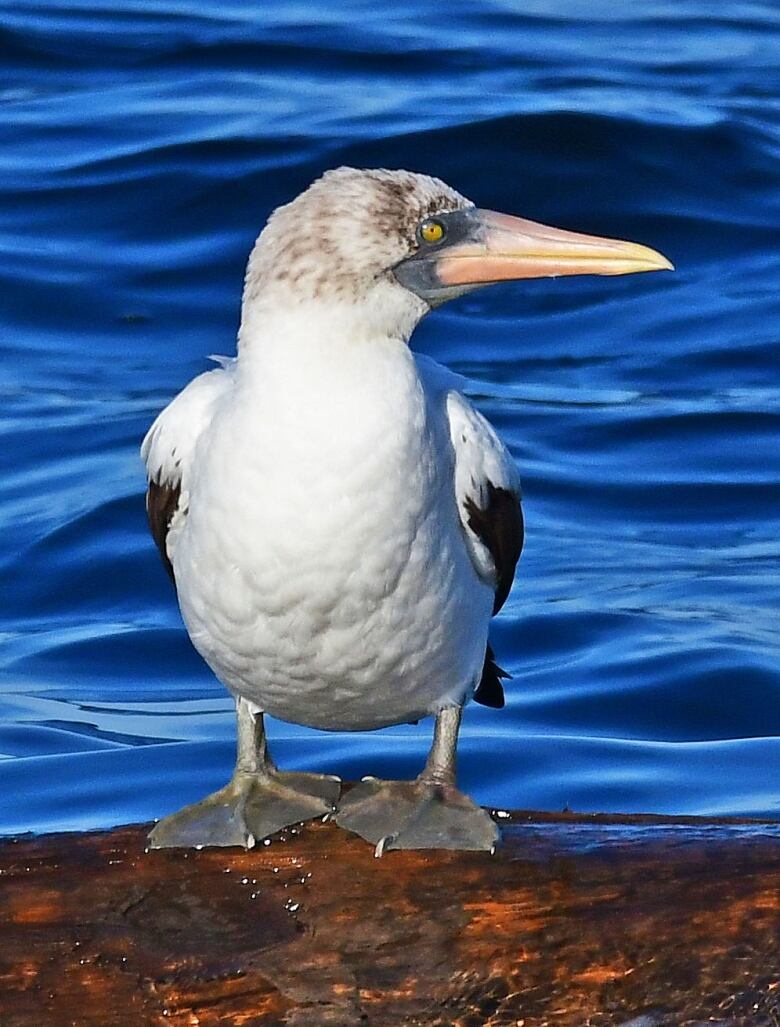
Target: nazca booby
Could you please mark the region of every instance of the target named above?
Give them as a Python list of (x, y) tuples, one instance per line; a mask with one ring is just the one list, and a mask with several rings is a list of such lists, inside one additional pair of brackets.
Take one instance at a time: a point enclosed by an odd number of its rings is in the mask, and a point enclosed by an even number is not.
[[(383, 848), (493, 848), (498, 837), (495, 823), (455, 785), (455, 752), (462, 707), (472, 697), (490, 706), (504, 705), (500, 675), (488, 642), (488, 623), (507, 598), (524, 538), (518, 471), (491, 426), (460, 392), (458, 377), (411, 352), (408, 342), (416, 325), (432, 308), (477, 287), (502, 280), (577, 274), (620, 274), (672, 267), (662, 255), (642, 245), (567, 232), (482, 209), (435, 177), (405, 171), (340, 169), (328, 172), (289, 204), (274, 211), (252, 250), (246, 274), (236, 359), (195, 378), (158, 416), (141, 446), (148, 477), (147, 508), (151, 531), (176, 588), (181, 613), (193, 644), (236, 700), (238, 745), (235, 773), (226, 788), (158, 822), (149, 836), (153, 847), (252, 844), (287, 825), (337, 810), (337, 823)], [(434, 739), (424, 770), (413, 783), (365, 779), (339, 802), (340, 781), (332, 776), (278, 771), (267, 749), (263, 713), (289, 721), (328, 730), (366, 730), (435, 715)]]

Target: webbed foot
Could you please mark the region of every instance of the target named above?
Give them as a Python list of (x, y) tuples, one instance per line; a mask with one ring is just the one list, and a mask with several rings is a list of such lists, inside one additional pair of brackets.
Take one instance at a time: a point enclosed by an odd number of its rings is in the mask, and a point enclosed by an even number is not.
[(499, 837), (498, 827), (485, 811), (454, 786), (420, 778), (411, 782), (384, 781), (368, 777), (348, 793), (342, 801), (335, 821), (338, 825), (359, 835), (376, 846), (375, 855), (381, 856), (385, 850), (437, 848), (460, 850), (494, 850)]
[(180, 847), (235, 846), (251, 848), (259, 841), (285, 827), (335, 811), (341, 788), (340, 779), (332, 776), (271, 770), (260, 773), (237, 771), (228, 785), (197, 803), (190, 805), (158, 822), (149, 834), (150, 848)]

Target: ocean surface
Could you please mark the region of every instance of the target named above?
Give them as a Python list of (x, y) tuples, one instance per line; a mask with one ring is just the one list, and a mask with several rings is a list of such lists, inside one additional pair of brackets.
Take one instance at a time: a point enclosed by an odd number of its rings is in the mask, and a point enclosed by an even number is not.
[[(512, 674), (505, 711), (468, 707), (461, 749), (461, 780), (481, 802), (496, 807), (780, 816), (780, 9), (776, 3), (584, 0), (216, 3), (209, 0), (101, 0), (88, 4), (7, 0), (0, 16), (0, 833), (82, 829), (160, 817), (225, 782), (233, 762), (234, 724), (229, 697), (191, 648), (145, 523), (139, 443), (153, 417), (214, 353), (233, 353), (244, 262), (269, 210), (339, 163), (409, 168), (438, 174), (481, 205), (582, 231), (634, 239), (660, 249), (676, 263), (676, 273), (538, 281), (496, 287), (446, 306), (422, 323), (413, 345), (472, 379), (471, 394), (511, 447), (523, 477), (527, 540), (513, 594), (492, 629), (498, 659)], [(431, 723), (368, 734), (325, 734), (274, 722), (271, 742), (281, 766), (413, 777), (425, 757)]]

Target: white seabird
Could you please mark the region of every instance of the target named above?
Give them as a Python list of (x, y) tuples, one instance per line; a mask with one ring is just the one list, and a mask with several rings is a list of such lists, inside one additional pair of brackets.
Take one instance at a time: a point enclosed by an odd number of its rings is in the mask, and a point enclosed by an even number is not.
[[(237, 701), (238, 752), (235, 772), (227, 787), (155, 825), (151, 846), (250, 845), (285, 826), (337, 810), (337, 823), (383, 848), (493, 848), (498, 837), (494, 821), (455, 786), (455, 752), (462, 707), (472, 697), (491, 706), (504, 705), (500, 675), (488, 643), (488, 623), (509, 592), (524, 537), (518, 471), (493, 429), (458, 390), (458, 377), (411, 352), (408, 343), (416, 325), (434, 306), (482, 285), (507, 279), (575, 274), (618, 274), (672, 267), (664, 257), (645, 246), (571, 233), (483, 210), (438, 179), (405, 171), (338, 169), (327, 173), (290, 204), (275, 210), (253, 249), (246, 272), (237, 358), (196, 378), (160, 413), (141, 446), (148, 474), (147, 508), (151, 530), (176, 587), (181, 613), (193, 644)], [(332, 776), (278, 772), (267, 751), (262, 714), (325, 730), (367, 730), (435, 715), (435, 736), (425, 768), (413, 783), (367, 779), (340, 800), (340, 781)]]

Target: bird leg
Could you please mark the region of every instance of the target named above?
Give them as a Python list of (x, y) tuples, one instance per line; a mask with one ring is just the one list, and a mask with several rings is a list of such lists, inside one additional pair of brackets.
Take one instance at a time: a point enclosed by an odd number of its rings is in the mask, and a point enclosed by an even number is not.
[(432, 746), (424, 769), (415, 781), (400, 782), (366, 778), (342, 800), (336, 819), (337, 824), (376, 845), (375, 855), (380, 857), (385, 850), (434, 848), (493, 851), (498, 839), (498, 828), (487, 813), (455, 787), (455, 754), (462, 710), (458, 707), (447, 707), (437, 714)]
[(188, 806), (158, 822), (148, 836), (151, 848), (219, 846), (240, 846), (251, 848), (258, 841), (287, 826), (335, 811), (340, 792), (340, 778), (325, 775), (278, 771), (268, 751), (262, 713), (254, 712), (247, 701), (240, 697), (236, 699), (237, 719), (237, 762), (232, 778), (226, 786), (195, 804)]

